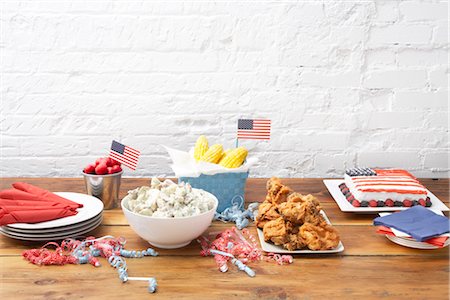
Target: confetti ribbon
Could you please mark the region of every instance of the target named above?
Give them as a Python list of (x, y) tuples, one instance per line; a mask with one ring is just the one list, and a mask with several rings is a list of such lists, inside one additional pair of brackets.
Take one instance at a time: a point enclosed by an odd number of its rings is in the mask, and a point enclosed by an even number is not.
[[(130, 280), (143, 280), (148, 281), (148, 292), (153, 293), (156, 291), (157, 285), (156, 279), (152, 277), (129, 277), (127, 271), (127, 265), (124, 258), (141, 258), (145, 256), (157, 256), (158, 254), (154, 249), (150, 248), (141, 251), (127, 250), (123, 248), (126, 242), (123, 237), (115, 238), (112, 236), (106, 236), (99, 238), (89, 237), (82, 241), (71, 239), (66, 239), (59, 245), (54, 242), (50, 242), (38, 249), (33, 249), (27, 250), (22, 253), (23, 257), (30, 262), (37, 265), (54, 265), (77, 264), (90, 264), (96, 267), (100, 267), (100, 263), (97, 257), (105, 257), (110, 265), (117, 270), (119, 278), (122, 282), (126, 282)], [(51, 246), (57, 247), (53, 252), (46, 247)]]

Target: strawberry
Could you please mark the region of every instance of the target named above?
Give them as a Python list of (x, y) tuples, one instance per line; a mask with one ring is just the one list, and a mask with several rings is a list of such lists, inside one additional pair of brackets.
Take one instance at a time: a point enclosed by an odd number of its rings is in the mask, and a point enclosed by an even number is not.
[(109, 157), (108, 157), (104, 160), (106, 161), (106, 165), (109, 167), (113, 167), (111, 166), (115, 165), (115, 163), (113, 159)]
[(113, 174), (114, 172), (113, 173), (113, 168), (111, 167), (107, 167), (107, 173), (109, 174)]
[(117, 165), (121, 166), (121, 163), (118, 161), (112, 158), (110, 159), (113, 161), (113, 165)]
[(418, 203), (422, 206), (426, 206), (426, 201), (422, 198), (418, 200)]
[(407, 207), (411, 207), (412, 205), (412, 201), (406, 199), (406, 200), (403, 201), (403, 206)]
[(361, 205), (359, 201), (358, 200), (354, 200), (350, 203), (355, 207), (360, 207)]
[(108, 170), (107, 171), (107, 166), (106, 164), (102, 162), (101, 164), (100, 162), (100, 164), (96, 166), (95, 171), (97, 175), (102, 175), (107, 174)]
[(378, 205), (378, 204), (376, 200), (370, 200), (369, 202), (369, 206), (372, 207), (377, 207)]
[(394, 201), (392, 199), (388, 199), (385, 201), (385, 205), (389, 207), (393, 207), (394, 205)]
[(112, 173), (118, 173), (122, 171), (121, 167), (119, 166), (121, 165), (117, 165), (117, 164), (113, 166), (112, 169)]
[(97, 158), (95, 162), (95, 166), (97, 166), (102, 162), (103, 158)]
[(87, 174), (91, 174), (95, 173), (95, 166), (94, 164), (90, 164), (86, 166), (83, 171), (85, 171), (83, 172)]

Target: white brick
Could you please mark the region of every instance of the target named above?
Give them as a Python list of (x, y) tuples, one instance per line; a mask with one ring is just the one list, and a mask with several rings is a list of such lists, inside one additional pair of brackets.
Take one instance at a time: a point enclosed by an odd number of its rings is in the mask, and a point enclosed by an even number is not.
[(449, 86), (449, 76), (448, 69), (439, 68), (437, 69), (432, 70), (429, 72), (430, 86), (433, 88), (439, 88), (448, 90)]
[(370, 68), (378, 67), (391, 66), (396, 64), (396, 55), (395, 51), (392, 51), (392, 49), (370, 49), (366, 51), (365, 57), (367, 66)]
[(314, 72), (305, 72), (300, 74), (300, 83), (304, 85), (314, 86), (337, 87), (349, 87), (358, 86), (361, 78), (359, 71), (350, 71), (348, 72), (343, 72), (335, 74), (328, 72), (320, 72), (322, 73)]
[(407, 129), (405, 130), (397, 130), (391, 134), (388, 143), (393, 149), (401, 149), (408, 148), (415, 149), (420, 148), (424, 149), (428, 148), (432, 149), (437, 148), (443, 148), (448, 147), (448, 139), (444, 130), (439, 131), (435, 130), (431, 130), (427, 131), (422, 130), (418, 131), (418, 130), (411, 131)]
[(372, 71), (368, 74), (364, 81), (364, 86), (370, 88), (420, 88), (425, 86), (427, 81), (427, 75), (426, 71), (422, 70), (385, 70), (381, 71)]
[(427, 114), (425, 123), (425, 127), (431, 129), (435, 128), (439, 130), (443, 130), (443, 129), (447, 128), (448, 131), (449, 125), (449, 112), (447, 111), (443, 111), (439, 112), (434, 112)]
[(377, 45), (380, 44), (400, 44), (404, 45), (413, 44), (427, 44), (431, 40), (432, 32), (432, 27), (427, 25), (415, 24), (394, 24), (381, 27), (373, 27), (371, 30), (369, 42), (371, 44)]
[(417, 169), (420, 165), (420, 160), (416, 152), (399, 152), (401, 151), (391, 152), (386, 151), (384, 152), (365, 152), (357, 154), (357, 160), (358, 166), (382, 167), (383, 168), (396, 168)]
[(366, 92), (362, 93), (361, 97), (363, 105), (363, 107), (366, 107), (368, 111), (375, 110), (382, 111), (386, 111), (390, 110), (393, 96), (393, 93), (388, 91), (376, 91), (374, 92)]
[(376, 14), (374, 20), (376, 22), (396, 22), (399, 18), (399, 14), (398, 3), (395, 1), (377, 1), (376, 4)]
[(426, 2), (410, 1), (406, 1), (399, 4), (400, 12), (404, 20), (411, 21), (431, 20), (444, 19), (448, 19), (448, 2), (442, 1), (434, 3)]
[(429, 153), (425, 155), (424, 166), (427, 168), (435, 168), (441, 170), (449, 170), (449, 158), (450, 160), (449, 152), (443, 152), (441, 153)]
[(325, 173), (340, 176), (344, 173), (346, 168), (353, 167), (353, 162), (352, 156), (344, 154), (317, 154), (315, 158), (314, 165), (314, 171), (319, 175)]
[(449, 41), (449, 28), (448, 30), (449, 25), (448, 20), (447, 21), (443, 21), (437, 22), (437, 26), (435, 28), (434, 26), (433, 35), (433, 43), (447, 45)]
[(420, 127), (423, 122), (422, 114), (414, 112), (374, 112), (369, 115), (368, 128), (371, 129), (382, 129), (401, 128)]
[(417, 50), (410, 49), (399, 52), (397, 55), (397, 58), (399, 66), (415, 66), (419, 67), (428, 66), (441, 66), (447, 64), (448, 57), (448, 51), (444, 50), (436, 49), (434, 51), (426, 50)]
[(448, 91), (424, 92), (399, 92), (401, 91), (395, 93), (394, 108), (401, 109), (423, 109), (430, 108), (448, 110)]

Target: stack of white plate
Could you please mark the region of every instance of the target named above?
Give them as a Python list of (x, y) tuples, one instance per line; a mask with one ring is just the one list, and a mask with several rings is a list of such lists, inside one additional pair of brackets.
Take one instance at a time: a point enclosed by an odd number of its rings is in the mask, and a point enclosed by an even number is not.
[[(402, 237), (392, 236), (386, 235), (387, 238), (393, 242), (403, 246), (412, 248), (421, 249), (439, 249), (440, 247), (424, 242), (420, 242), (415, 240), (416, 239), (406, 237)], [(450, 243), (450, 239), (447, 239), (443, 247), (447, 247)]]
[[(437, 249), (442, 248), (425, 242), (417, 241), (408, 234), (394, 228), (390, 228), (394, 235), (395, 236), (389, 235), (385, 235), (389, 240), (400, 245), (407, 247), (419, 249)], [(436, 237), (448, 237), (443, 246), (444, 247), (449, 246), (450, 242), (450, 233), (446, 233)], [(437, 215), (445, 215), (440, 211), (433, 210)], [(390, 215), (390, 213), (379, 213), (380, 216)]]
[(103, 203), (97, 198), (85, 194), (66, 192), (57, 192), (56, 194), (77, 203), (83, 204), (83, 207), (77, 209), (78, 213), (76, 215), (50, 221), (37, 223), (16, 223), (0, 227), (0, 233), (13, 239), (32, 241), (42, 241), (61, 240), (67, 238), (73, 238), (83, 236), (96, 228), (101, 224), (102, 220)]

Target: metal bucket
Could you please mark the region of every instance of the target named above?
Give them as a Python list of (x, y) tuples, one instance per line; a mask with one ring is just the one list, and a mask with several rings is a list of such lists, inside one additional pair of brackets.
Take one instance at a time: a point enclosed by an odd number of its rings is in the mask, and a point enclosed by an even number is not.
[(87, 174), (83, 172), (87, 193), (98, 198), (102, 201), (104, 205), (104, 209), (111, 209), (115, 208), (119, 206), (119, 194), (121, 178), (123, 171), (118, 173), (105, 175), (99, 175)]

